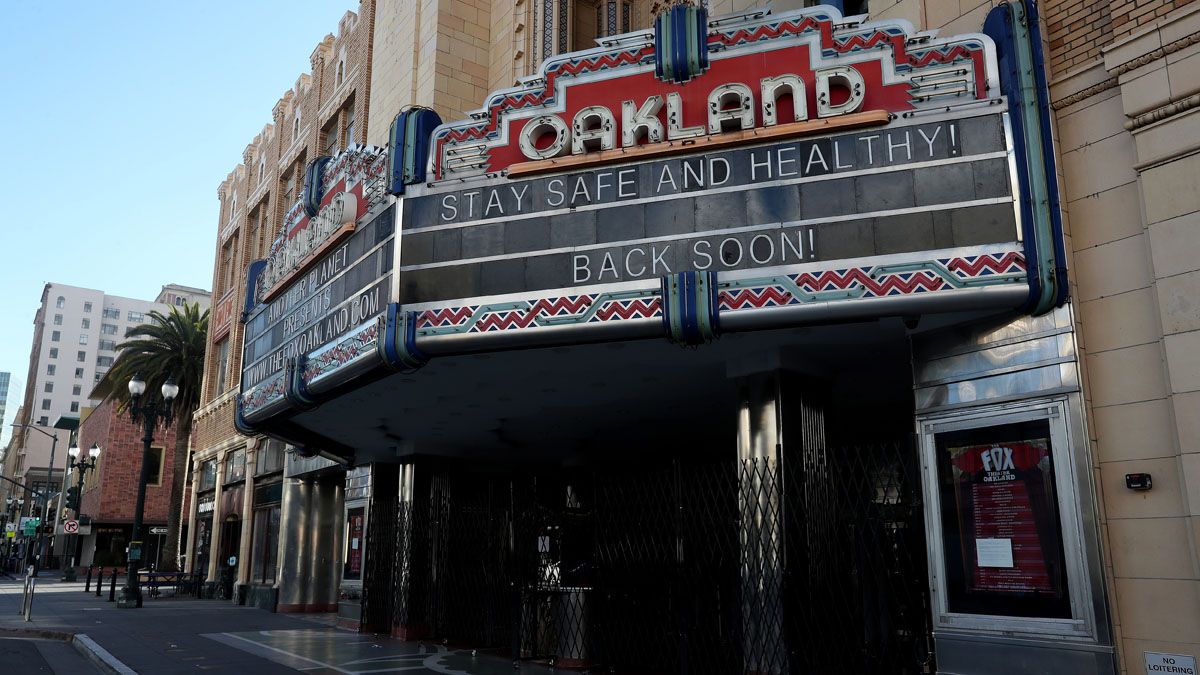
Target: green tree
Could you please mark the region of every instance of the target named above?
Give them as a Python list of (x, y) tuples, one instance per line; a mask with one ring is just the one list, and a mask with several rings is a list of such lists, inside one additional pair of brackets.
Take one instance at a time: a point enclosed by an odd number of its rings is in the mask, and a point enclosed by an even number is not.
[(160, 558), (162, 571), (175, 571), (177, 567), (183, 491), (188, 459), (188, 450), (193, 414), (200, 403), (209, 317), (209, 310), (200, 311), (198, 303), (172, 308), (168, 316), (156, 311), (149, 312), (149, 322), (131, 329), (127, 334), (127, 340), (118, 345), (119, 355), (106, 377), (110, 381), (113, 395), (120, 403), (120, 409), (125, 410), (129, 402), (128, 381), (138, 373), (146, 383), (147, 395), (159, 396), (161, 385), (172, 375), (180, 391), (173, 403), (176, 429), (168, 526), (165, 545)]

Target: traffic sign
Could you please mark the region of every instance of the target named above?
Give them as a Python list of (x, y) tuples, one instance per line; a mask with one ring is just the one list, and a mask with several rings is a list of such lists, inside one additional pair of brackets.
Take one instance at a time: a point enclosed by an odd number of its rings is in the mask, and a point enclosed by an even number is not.
[(68, 520), (63, 523), (63, 532), (70, 534), (77, 533), (79, 528), (79, 524), (77, 520)]
[(150, 533), (154, 535), (163, 535), (167, 534), (168, 530), (167, 526), (154, 526), (149, 529)]

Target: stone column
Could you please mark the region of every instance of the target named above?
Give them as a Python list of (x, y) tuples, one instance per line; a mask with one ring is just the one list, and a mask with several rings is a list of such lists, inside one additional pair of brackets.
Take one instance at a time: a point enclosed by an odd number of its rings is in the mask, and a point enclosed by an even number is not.
[(307, 589), (310, 582), (310, 558), (307, 553), (311, 545), (311, 532), (310, 511), (312, 486), (311, 482), (297, 478), (285, 478), (283, 485), (283, 496), (279, 539), (280, 567), (277, 579), (278, 591), (278, 612), (304, 611), (307, 600)]
[(739, 403), (737, 419), (737, 454), (739, 462), (739, 504), (743, 529), (740, 533), (743, 640), (743, 673), (772, 674), (788, 672), (787, 652), (784, 634), (785, 483), (783, 470), (785, 462), (805, 462), (806, 455), (824, 449), (824, 410), (817, 397), (809, 394), (813, 386), (802, 382), (797, 375), (780, 370), (743, 375), (738, 383)]
[(193, 572), (196, 562), (195, 550), (197, 538), (198, 514), (198, 502), (200, 482), (200, 472), (197, 467), (197, 463), (193, 461), (191, 490), (189, 503), (188, 528), (186, 547), (185, 571), (189, 573)]
[(249, 439), (245, 451), (246, 461), (243, 494), (241, 538), (239, 544), (239, 562), (236, 580), (237, 585), (246, 585), (250, 583), (253, 522), (254, 484), (254, 474), (255, 460), (260, 439)]
[(428, 472), (411, 460), (399, 466), (397, 528), (395, 540), (395, 564), (394, 569), (396, 593), (395, 597), (397, 622), (393, 629), (393, 634), (402, 639), (418, 639), (425, 636), (427, 625), (424, 598), (427, 577), (426, 552), (424, 533), (426, 511), (420, 507), (427, 505), (429, 487)]
[(225, 477), (225, 462), (226, 452), (222, 451), (216, 455), (217, 464), (216, 481), (214, 496), (214, 510), (213, 525), (209, 549), (210, 550), (206, 579), (207, 583), (216, 583), (220, 581), (219, 571), (222, 563), (219, 559), (218, 552), (221, 546), (221, 538), (223, 527), (223, 517), (220, 511), (221, 499)]

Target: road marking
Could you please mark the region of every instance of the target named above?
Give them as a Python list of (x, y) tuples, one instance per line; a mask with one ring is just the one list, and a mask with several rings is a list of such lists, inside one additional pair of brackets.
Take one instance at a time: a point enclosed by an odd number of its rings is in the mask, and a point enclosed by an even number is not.
[[(232, 633), (219, 633), (215, 634), (201, 635), (204, 637), (215, 639), (222, 637), (241, 641), (253, 646), (282, 654), (292, 658), (310, 662), (319, 667), (325, 667), (347, 675), (355, 675), (354, 671), (348, 671), (331, 664), (297, 654), (252, 640), (240, 636)], [(254, 652), (250, 650), (246, 650), (253, 654)]]

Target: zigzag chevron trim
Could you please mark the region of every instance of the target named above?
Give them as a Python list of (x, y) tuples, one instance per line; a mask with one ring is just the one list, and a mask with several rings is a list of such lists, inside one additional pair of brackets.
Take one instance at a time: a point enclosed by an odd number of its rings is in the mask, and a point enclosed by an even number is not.
[(820, 271), (718, 283), (718, 303), (720, 311), (739, 311), (834, 300), (849, 300), (945, 291), (974, 287), (1011, 283), (1025, 280), (1025, 259), (1018, 251), (956, 258), (947, 258), (909, 263)]
[(493, 332), (520, 329), (662, 317), (662, 307), (659, 289), (650, 289), (522, 300), (471, 306), (448, 307), (424, 311), (417, 315), (416, 331), (419, 336)]
[(375, 353), (379, 334), (379, 320), (372, 320), (341, 340), (308, 358), (305, 364), (303, 375), (305, 382), (310, 384), (324, 376), (333, 373), (343, 366), (363, 356)]
[(242, 400), (243, 415), (248, 416), (265, 406), (283, 398), (286, 392), (286, 381), (285, 374), (281, 371), (244, 394)]

